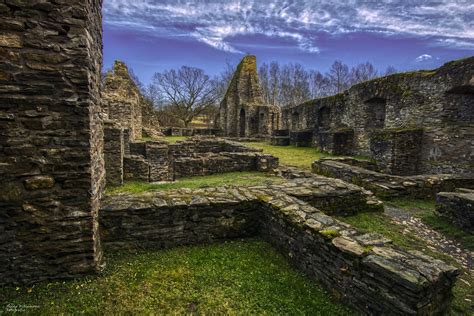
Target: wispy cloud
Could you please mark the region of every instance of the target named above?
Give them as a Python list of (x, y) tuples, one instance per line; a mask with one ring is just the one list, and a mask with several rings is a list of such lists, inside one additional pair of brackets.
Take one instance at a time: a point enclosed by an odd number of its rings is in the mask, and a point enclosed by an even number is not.
[(423, 54), (419, 56), (414, 60), (417, 62), (421, 62), (429, 60), (433, 58), (431, 55), (427, 54)]
[(468, 0), (424, 1), (372, 1), (286, 0), (170, 0), (104, 0), (104, 22), (110, 27), (133, 30), (155, 36), (188, 36), (217, 49), (237, 53), (241, 52), (232, 45), (230, 39), (235, 36), (260, 34), (265, 36), (290, 39), (298, 49), (308, 52), (319, 52), (318, 34), (337, 35), (354, 32), (374, 32), (386, 36), (402, 36), (427, 39), (434, 45), (468, 49), (474, 47), (474, 3)]

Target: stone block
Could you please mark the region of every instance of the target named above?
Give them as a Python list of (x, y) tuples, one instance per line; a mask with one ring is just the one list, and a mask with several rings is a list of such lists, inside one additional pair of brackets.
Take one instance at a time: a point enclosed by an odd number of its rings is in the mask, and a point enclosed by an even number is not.
[(474, 191), (472, 190), (462, 189), (461, 192), (441, 192), (436, 195), (436, 213), (440, 216), (447, 219), (455, 225), (469, 233), (474, 233)]

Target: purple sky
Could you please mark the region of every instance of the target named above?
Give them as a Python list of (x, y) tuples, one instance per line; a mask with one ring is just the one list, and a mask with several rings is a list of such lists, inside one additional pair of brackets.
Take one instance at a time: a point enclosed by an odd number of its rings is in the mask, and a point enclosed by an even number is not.
[(229, 0), (104, 0), (104, 67), (109, 69), (116, 58), (125, 61), (145, 84), (149, 82), (154, 72), (186, 65), (202, 68), (211, 75), (219, 73), (228, 61), (236, 63), (247, 53), (255, 54), (259, 63), (276, 60), (281, 63), (298, 62), (309, 68), (325, 72), (335, 59), (339, 59), (350, 65), (369, 61), (382, 71), (391, 64), (400, 70), (424, 69), (435, 68), (448, 61), (474, 55), (474, 2), (470, 0), (438, 1), (404, 0), (395, 1), (383, 0), (375, 1), (259, 0), (237, 1)]

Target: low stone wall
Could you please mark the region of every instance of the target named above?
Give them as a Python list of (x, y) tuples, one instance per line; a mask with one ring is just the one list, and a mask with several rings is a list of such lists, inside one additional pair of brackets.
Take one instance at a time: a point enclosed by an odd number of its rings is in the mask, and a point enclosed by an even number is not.
[(238, 171), (251, 171), (274, 172), (278, 166), (278, 158), (260, 152), (261, 150), (248, 147), (236, 142), (214, 137), (197, 137), (171, 144), (165, 141), (129, 142), (124, 139), (128, 131), (109, 123), (106, 128), (105, 139), (105, 156), (108, 181), (109, 185), (120, 185), (124, 180), (134, 180), (155, 182), (162, 181), (172, 181), (176, 178), (195, 175), (208, 175), (218, 173)]
[(214, 153), (216, 154), (232, 152), (261, 152), (261, 150), (248, 147), (237, 142), (226, 140), (221, 138), (209, 137), (193, 137), (195, 138), (190, 138), (184, 141), (180, 141), (174, 144), (169, 144), (169, 151), (170, 157), (175, 159), (185, 157), (197, 157), (203, 154)]
[(281, 192), (306, 202), (313, 206), (323, 210), (326, 214), (333, 215), (344, 216), (353, 215), (360, 212), (383, 212), (383, 203), (376, 198), (370, 191), (367, 191), (360, 187), (340, 180), (309, 174), (302, 172), (302, 174), (290, 173), (288, 171), (282, 175), (285, 177), (292, 180), (280, 185), (271, 185), (267, 187), (271, 190)]
[(453, 223), (467, 232), (474, 233), (474, 190), (458, 190), (461, 192), (442, 192), (437, 194), (436, 199), (436, 213), (440, 216), (446, 218)]
[(362, 234), (349, 225), (335, 219), (304, 202), (272, 187), (235, 188), (224, 187), (193, 190), (187, 189), (131, 195), (124, 194), (105, 197), (100, 214), (101, 237), (106, 249), (160, 248), (214, 241), (222, 239), (261, 235), (278, 249), (298, 268), (328, 288), (339, 299), (365, 314), (386, 314), (395, 315), (418, 314), (442, 314), (449, 306), (452, 295), (451, 291), (458, 272), (455, 268), (417, 252), (407, 252), (390, 244), (390, 240), (376, 234)]
[(240, 152), (217, 154), (209, 154), (196, 157), (188, 157), (178, 158), (174, 160), (174, 174), (176, 178), (193, 175), (208, 175), (220, 173), (240, 171), (254, 171), (273, 172), (278, 166), (278, 158), (272, 156), (259, 153), (252, 153)]
[(410, 196), (416, 198), (431, 198), (435, 197), (436, 193), (444, 191), (454, 191), (455, 188), (463, 187), (474, 188), (474, 175), (462, 175), (446, 174), (428, 175), (406, 176), (396, 176), (373, 171), (363, 168), (341, 162), (337, 159), (321, 159), (313, 162), (312, 169), (314, 173), (347, 181), (363, 187), (380, 197), (387, 197)]
[(407, 252), (390, 244), (390, 241), (377, 234), (361, 234), (348, 225), (323, 214), (312, 208), (283, 196), (272, 198), (263, 209), (262, 226), (261, 232), (264, 238), (273, 245), (295, 266), (311, 278), (323, 284), (338, 299), (352, 306), (363, 314), (378, 315), (423, 315), (442, 314), (449, 306), (452, 296), (451, 289), (458, 273), (456, 269), (419, 252)]
[(141, 156), (137, 155), (131, 155), (123, 157), (124, 171), (124, 179), (126, 180), (143, 181), (148, 182), (150, 178), (150, 166), (148, 162)]
[(186, 128), (170, 127), (160, 128), (161, 133), (166, 136), (210, 136), (212, 135), (217, 136), (221, 136), (222, 134), (222, 130), (218, 129), (208, 128)]
[(101, 237), (107, 249), (123, 250), (128, 249), (157, 249), (216, 241), (223, 239), (252, 236), (257, 234), (259, 224), (256, 210), (255, 197), (246, 198), (237, 191), (211, 189), (191, 191), (184, 189), (175, 191), (147, 193), (135, 196), (122, 195), (107, 197), (102, 204), (102, 211), (100, 215)]

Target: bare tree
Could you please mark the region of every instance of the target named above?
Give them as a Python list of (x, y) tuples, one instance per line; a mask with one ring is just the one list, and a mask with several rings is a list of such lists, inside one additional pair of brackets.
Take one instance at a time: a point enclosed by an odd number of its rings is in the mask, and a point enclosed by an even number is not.
[(331, 94), (330, 79), (326, 76), (325, 76), (318, 71), (311, 71), (310, 74), (310, 84), (311, 98), (317, 98), (327, 96)]
[(269, 68), (268, 64), (264, 63), (259, 67), (258, 74), (258, 75), (263, 94), (264, 102), (268, 104), (270, 103), (270, 85)]
[(215, 105), (218, 97), (215, 90), (215, 86), (212, 80), (205, 74), (203, 70), (196, 68), (184, 66), (177, 70), (168, 70), (161, 73), (155, 73), (153, 80), (153, 84), (161, 95), (166, 105), (166, 109), (168, 114), (182, 121), (187, 128), (195, 117), (205, 112), (210, 107)]
[(384, 75), (387, 76), (392, 74), (397, 73), (397, 72), (396, 68), (390, 65), (390, 67), (389, 65), (385, 71)]
[(349, 70), (348, 66), (341, 61), (337, 59), (332, 65), (327, 75), (330, 81), (333, 93), (339, 93), (345, 90), (349, 87), (350, 83), (350, 79)]
[(304, 68), (301, 64), (287, 64), (282, 67), (280, 72), (279, 87), (279, 101), (280, 105), (285, 106), (289, 106), (298, 104), (303, 102), (307, 100), (311, 97), (310, 93), (309, 82), (310, 75)]
[(213, 83), (216, 95), (217, 95), (217, 100), (219, 101), (223, 99), (236, 69), (236, 65), (227, 60), (226, 65), (224, 69), (219, 75), (214, 78)]
[(377, 77), (377, 71), (373, 65), (369, 62), (365, 62), (367, 63), (362, 63), (356, 66), (351, 69), (350, 78), (350, 84), (352, 85), (367, 81), (373, 79)]
[(280, 67), (278, 63), (279, 62), (272, 62), (270, 63), (269, 72), (269, 96), (268, 103), (272, 105), (277, 105), (278, 103), (278, 99), (280, 80)]

